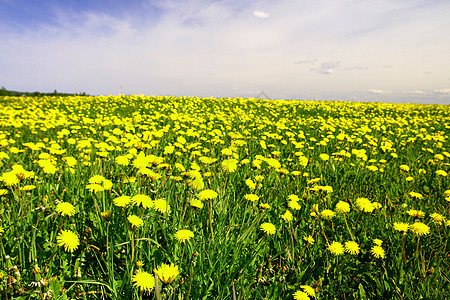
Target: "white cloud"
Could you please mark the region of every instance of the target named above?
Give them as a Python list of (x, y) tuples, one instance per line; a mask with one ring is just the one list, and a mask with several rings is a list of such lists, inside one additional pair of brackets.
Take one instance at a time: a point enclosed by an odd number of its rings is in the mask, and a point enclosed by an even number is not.
[(305, 60), (295, 61), (294, 64), (313, 64), (319, 61), (318, 60), (317, 58), (309, 58)]
[(320, 68), (317, 72), (321, 74), (331, 74), (335, 71), (334, 70), (338, 68), (340, 63), (338, 62), (325, 62), (321, 64)]
[(410, 90), (408, 91), (404, 91), (401, 93), (408, 94), (419, 95), (423, 95), (428, 94), (424, 91), (420, 90)]
[(260, 18), (269, 18), (270, 16), (270, 14), (265, 12), (256, 10), (256, 11), (253, 12), (254, 16)]
[(436, 89), (433, 91), (434, 93), (443, 94), (450, 94), (450, 88), (443, 88), (441, 89)]
[(359, 65), (348, 67), (347, 66), (346, 70), (367, 70), (368, 68), (368, 66), (364, 64), (360, 65)]
[(369, 93), (376, 94), (390, 94), (393, 92), (388, 90), (375, 89), (371, 89), (370, 88)]

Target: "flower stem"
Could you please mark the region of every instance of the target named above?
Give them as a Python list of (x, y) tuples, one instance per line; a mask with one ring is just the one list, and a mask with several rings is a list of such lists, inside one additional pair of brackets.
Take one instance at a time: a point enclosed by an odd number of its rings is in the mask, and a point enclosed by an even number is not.
[(344, 219), (346, 226), (347, 229), (353, 241), (355, 240), (355, 239), (351, 231), (350, 230), (345, 214), (344, 212)]
[(210, 205), (208, 200), (207, 204), (208, 208), (208, 212), (210, 227), (212, 236), (212, 240), (214, 243), (214, 236), (212, 224), (210, 209)]
[(405, 249), (404, 242), (404, 235), (402, 235), (402, 245), (403, 255), (403, 259), (406, 267), (406, 262), (407, 264), (406, 259)]
[(182, 260), (184, 255), (185, 247), (185, 242), (183, 243), (182, 254), (180, 260), (180, 264), (182, 264)]

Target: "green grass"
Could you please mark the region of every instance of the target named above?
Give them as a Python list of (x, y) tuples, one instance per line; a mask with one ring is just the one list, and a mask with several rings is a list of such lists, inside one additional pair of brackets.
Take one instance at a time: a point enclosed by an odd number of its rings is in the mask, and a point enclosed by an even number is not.
[[(262, 100), (132, 96), (76, 97), (0, 97), (0, 227), (0, 292), (2, 299), (206, 299), (294, 299), (294, 295), (304, 284), (314, 288), (316, 299), (444, 299), (450, 298), (449, 229), (450, 184), (449, 155), (450, 106), (427, 105), (301, 101), (268, 101)], [(164, 283), (155, 276), (156, 286), (149, 292), (142, 292), (131, 279), (140, 272), (149, 272), (164, 263), (177, 265), (180, 273), (172, 283)], [(166, 199), (171, 211), (163, 212), (131, 203), (126, 207), (115, 206), (112, 200), (123, 195), (132, 197), (139, 194), (147, 195), (152, 199)], [(358, 243), (360, 251), (356, 256), (347, 252), (337, 256), (327, 247), (333, 242), (353, 241)], [(392, 227), (397, 222), (426, 224), (431, 231), (421, 236), (410, 230), (404, 235)], [(70, 230), (77, 235), (79, 242), (72, 253), (57, 243), (61, 230)], [(112, 187), (97, 192), (86, 189), (96, 174), (112, 182)], [(217, 198), (203, 200), (203, 209), (190, 205), (200, 192), (208, 189), (217, 192)], [(63, 216), (55, 209), (60, 202), (70, 202), (75, 208), (74, 216)], [(175, 238), (176, 231), (190, 229), (195, 235), (184, 243)], [(357, 204), (357, 198), (368, 198), (373, 211), (361, 211)], [(334, 211), (339, 200), (349, 203), (350, 211), (344, 214)], [(140, 228), (133, 227), (127, 219), (130, 214), (138, 216), (144, 221)], [(266, 221), (276, 226), (275, 235), (267, 234), (259, 228)], [(378, 258), (372, 252), (377, 238), (385, 254)], [(300, 209), (290, 208), (290, 195), (297, 195)], [(236, 169), (230, 171), (222, 165), (232, 159), (236, 159)], [(119, 165), (115, 158), (126, 155), (129, 159), (129, 165)], [(332, 219), (325, 219), (321, 212), (328, 209), (337, 213)], [(140, 152), (149, 160), (143, 165), (136, 164)], [(293, 215), (292, 222), (280, 218), (288, 209)], [(256, 194), (260, 199), (254, 202), (245, 199), (246, 194)], [(425, 216), (412, 217), (412, 209), (423, 211)], [(68, 157), (74, 157), (77, 163), (70, 166)], [(249, 187), (246, 182), (250, 178), (257, 187)], [(17, 182), (7, 180), (13, 172)], [(306, 236), (312, 236), (314, 243), (307, 243)], [(408, 165), (410, 171), (402, 170), (401, 165)], [(436, 213), (445, 218), (441, 223)], [(18, 172), (17, 164), (25, 170)]]

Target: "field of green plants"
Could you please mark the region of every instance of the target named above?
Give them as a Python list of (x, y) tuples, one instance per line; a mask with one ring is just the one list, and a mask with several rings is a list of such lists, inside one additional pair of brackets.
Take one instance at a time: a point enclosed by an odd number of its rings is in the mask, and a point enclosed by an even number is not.
[(139, 96), (0, 97), (0, 299), (450, 299), (449, 209), (450, 205), (450, 106), (434, 105), (241, 99)]

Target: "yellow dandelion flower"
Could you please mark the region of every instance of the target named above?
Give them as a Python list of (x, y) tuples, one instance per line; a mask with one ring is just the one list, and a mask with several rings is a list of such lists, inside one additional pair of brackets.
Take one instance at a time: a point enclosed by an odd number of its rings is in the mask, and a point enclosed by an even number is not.
[(305, 241), (309, 244), (311, 245), (315, 243), (313, 242), (315, 242), (313, 237), (310, 235), (306, 236), (304, 236), (303, 239)]
[(332, 219), (336, 214), (336, 213), (331, 210), (327, 209), (320, 212), (320, 216), (325, 219), (328, 220)]
[(146, 176), (147, 177), (155, 181), (162, 177), (163, 176), (147, 168), (141, 168), (140, 170), (139, 168), (139, 173)]
[(342, 201), (340, 201), (336, 204), (335, 209), (336, 211), (340, 213), (346, 213), (350, 212), (350, 204), (346, 202)]
[(329, 155), (324, 153), (322, 154), (320, 154), (319, 157), (321, 160), (325, 161), (329, 160)]
[(140, 260), (136, 262), (136, 266), (138, 270), (139, 269), (143, 267), (144, 266), (144, 262)]
[(394, 224), (394, 229), (397, 231), (406, 233), (408, 230), (410, 225), (408, 223), (396, 222)]
[(232, 150), (228, 148), (225, 148), (221, 150), (222, 155), (226, 155), (229, 156), (233, 154), (233, 151)]
[(440, 176), (444, 176), (444, 177), (448, 175), (446, 171), (442, 170), (437, 170), (436, 173), (436, 175)]
[(114, 205), (120, 207), (124, 207), (128, 206), (131, 202), (131, 197), (129, 196), (124, 195), (122, 196), (116, 197), (113, 201)]
[(427, 235), (430, 231), (430, 227), (427, 225), (421, 222), (416, 222), (413, 224), (409, 226), (411, 227), (409, 227), (411, 231), (420, 236), (425, 235)]
[(136, 182), (136, 177), (125, 177), (123, 180), (124, 183), (132, 183)]
[(353, 241), (348, 241), (344, 244), (345, 252), (355, 255), (355, 254), (359, 254), (360, 250), (359, 244)]
[(163, 263), (159, 267), (154, 269), (154, 273), (158, 276), (160, 280), (166, 284), (173, 282), (180, 273), (178, 268), (179, 267), (173, 264), (168, 265)]
[(213, 191), (214, 190), (207, 189), (202, 191), (198, 194), (198, 198), (201, 200), (212, 199), (216, 198), (218, 196), (217, 192)]
[(156, 199), (153, 204), (154, 209), (162, 213), (169, 213), (171, 208), (170, 206), (165, 199)]
[(289, 222), (291, 222), (293, 220), (293, 216), (291, 212), (288, 210), (282, 215), (281, 216), (281, 217), (284, 221)]
[(444, 160), (444, 155), (440, 154), (435, 154), (434, 157), (435, 159), (440, 160)]
[(194, 237), (194, 233), (190, 230), (180, 230), (175, 233), (175, 237), (178, 241), (182, 242), (186, 242), (187, 241), (193, 237)]
[(279, 169), (281, 166), (281, 164), (277, 159), (271, 158), (267, 159), (266, 160), (266, 161), (270, 167), (272, 167), (276, 169)]
[(314, 297), (315, 296), (315, 292), (314, 288), (310, 287), (312, 286), (306, 285), (300, 285), (300, 288), (302, 288), (304, 292), (305, 292), (310, 296)]
[(408, 210), (407, 212), (410, 216), (414, 217), (421, 218), (425, 216), (425, 212), (421, 211), (422, 210), (418, 210), (410, 209), (412, 210)]
[(356, 205), (358, 206), (359, 210), (366, 212), (372, 212), (375, 208), (373, 204), (371, 203), (369, 199), (365, 198), (357, 198), (356, 201)]
[(378, 245), (376, 245), (372, 247), (370, 252), (377, 258), (382, 258), (382, 260), (385, 256), (385, 252), (384, 249), (380, 246)]
[(92, 192), (97, 193), (95, 192), (100, 192), (105, 190), (104, 187), (98, 184), (89, 184), (86, 186), (86, 190), (87, 189)]
[(317, 189), (320, 190), (324, 191), (328, 193), (332, 193), (333, 192), (333, 188), (330, 186), (316, 186)]
[(256, 186), (256, 182), (255, 184), (251, 179), (247, 179), (245, 182), (245, 183), (249, 188), (251, 190), (255, 190)]
[(339, 255), (344, 254), (344, 249), (343, 245), (339, 242), (334, 241), (328, 246), (328, 250), (333, 254), (335, 255)]
[(204, 206), (203, 202), (201, 200), (197, 199), (194, 199), (190, 201), (191, 206), (192, 206), (196, 208), (202, 209)]
[(300, 204), (297, 201), (291, 200), (288, 202), (288, 206), (292, 209), (296, 210), (300, 210), (301, 208)]
[(89, 179), (89, 183), (94, 184), (100, 184), (106, 179), (103, 176), (99, 175), (95, 175), (93, 176)]
[(234, 159), (229, 159), (222, 161), (222, 163), (221, 164), (224, 170), (231, 173), (236, 171), (238, 166), (238, 160)]
[(276, 226), (271, 223), (267, 222), (260, 225), (260, 230), (261, 230), (267, 234), (270, 235), (272, 235), (276, 233)]
[(410, 196), (414, 198), (421, 199), (423, 199), (423, 195), (419, 194), (421, 193), (413, 192), (413, 191), (409, 193)]
[(410, 167), (407, 165), (400, 165), (400, 167), (399, 168), (404, 171), (409, 172), (410, 171)]
[(322, 179), (320, 178), (314, 178), (307, 181), (307, 183), (308, 185), (316, 183)]
[(22, 187), (21, 186), (20, 190), (25, 191), (30, 191), (36, 188), (36, 186), (34, 185), (26, 185)]
[(149, 196), (141, 194), (137, 194), (131, 198), (131, 201), (135, 204), (139, 206), (142, 205), (142, 207), (147, 208), (152, 208), (154, 204), (153, 200), (149, 197)]
[(270, 204), (266, 203), (261, 203), (260, 202), (259, 207), (265, 209), (270, 209), (271, 208)]
[(56, 207), (56, 211), (62, 215), (63, 216), (73, 216), (75, 213), (75, 208), (71, 203), (65, 202), (60, 202)]
[(80, 243), (78, 237), (73, 231), (69, 230), (63, 230), (58, 234), (57, 238), (57, 242), (58, 246), (60, 246), (64, 247), (65, 251), (70, 252), (72, 252), (77, 249)]
[(445, 217), (443, 215), (436, 213), (431, 214), (430, 216), (433, 220), (434, 223), (440, 225), (445, 221)]
[(138, 228), (142, 226), (143, 224), (143, 220), (139, 217), (135, 215), (131, 215), (127, 218), (130, 223), (131, 223), (132, 227), (134, 227)]
[(165, 146), (164, 150), (164, 154), (171, 154), (175, 151), (175, 147), (173, 146)]
[(145, 154), (144, 152), (140, 152), (133, 161), (133, 166), (138, 169), (144, 168), (148, 166), (150, 162), (150, 158), (145, 156)]
[(6, 184), (4, 185), (10, 186), (15, 185), (20, 183), (19, 179), (17, 178), (16, 174), (15, 174), (11, 172), (5, 172), (7, 173), (3, 173), (0, 179)]
[(134, 282), (134, 286), (138, 287), (141, 291), (146, 292), (150, 292), (154, 289), (155, 285), (155, 279), (153, 275), (147, 272), (140, 272), (132, 276), (132, 282)]
[(374, 172), (378, 170), (378, 167), (377, 167), (373, 165), (369, 165), (371, 166), (367, 166), (366, 168), (371, 171)]
[(310, 299), (307, 293), (303, 291), (299, 291), (301, 290), (297, 291), (293, 294), (294, 299), (297, 300), (310, 300)]
[(128, 166), (129, 164), (129, 158), (127, 156), (123, 155), (122, 156), (118, 156), (115, 158), (115, 162), (119, 165), (124, 166)]
[(374, 239), (373, 241), (376, 245), (381, 246), (383, 242), (381, 239)]
[(259, 196), (258, 196), (254, 194), (246, 194), (244, 197), (245, 199), (250, 201), (253, 202), (257, 201), (259, 200)]
[(382, 208), (382, 204), (378, 202), (372, 202), (373, 207), (376, 209), (381, 209)]
[(255, 179), (257, 182), (262, 182), (262, 181), (264, 178), (265, 177), (261, 175), (257, 175), (256, 174)]
[(292, 194), (288, 196), (288, 199), (292, 201), (296, 201), (298, 202), (300, 200), (298, 196), (294, 194)]

